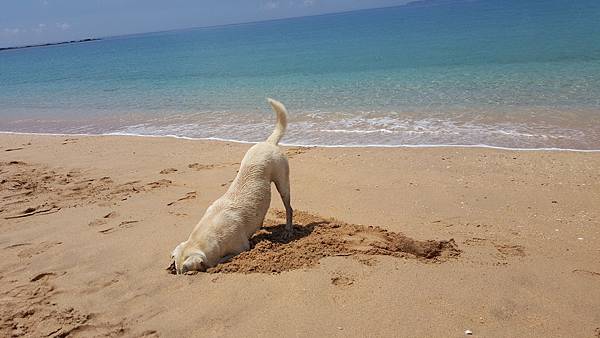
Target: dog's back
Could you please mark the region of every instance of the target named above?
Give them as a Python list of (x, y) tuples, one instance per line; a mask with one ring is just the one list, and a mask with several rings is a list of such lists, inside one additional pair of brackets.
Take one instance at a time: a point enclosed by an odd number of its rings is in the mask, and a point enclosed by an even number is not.
[(244, 226), (243, 232), (247, 238), (254, 233), (262, 224), (271, 201), (271, 182), (275, 182), (277, 186), (283, 175), (287, 177), (289, 170), (286, 156), (282, 153), (278, 146), (266, 142), (262, 142), (255, 145), (247, 152), (241, 164), (238, 174), (227, 191), (222, 198), (228, 200), (232, 212), (239, 214), (240, 220), (240, 224)]

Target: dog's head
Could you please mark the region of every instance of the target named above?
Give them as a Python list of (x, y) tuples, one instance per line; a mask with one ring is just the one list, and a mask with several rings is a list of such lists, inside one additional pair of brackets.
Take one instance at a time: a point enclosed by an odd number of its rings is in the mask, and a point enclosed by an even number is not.
[(176, 274), (184, 274), (188, 272), (195, 271), (201, 272), (206, 271), (207, 267), (206, 261), (207, 261), (205, 254), (200, 250), (192, 248), (188, 245), (188, 242), (182, 242), (172, 251), (171, 256), (175, 264)]

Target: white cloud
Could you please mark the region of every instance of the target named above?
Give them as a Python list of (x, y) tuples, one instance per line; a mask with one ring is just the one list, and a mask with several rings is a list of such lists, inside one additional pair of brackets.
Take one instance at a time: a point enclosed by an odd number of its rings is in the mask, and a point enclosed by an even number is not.
[(67, 30), (71, 28), (71, 25), (70, 24), (65, 22), (66, 23), (56, 23), (56, 27), (57, 27), (62, 30)]
[(17, 28), (4, 28), (3, 31), (3, 33), (11, 35), (15, 35), (21, 33), (19, 32), (24, 32), (24, 30)]
[(42, 0), (42, 4), (46, 6), (49, 4), (48, 0)]
[(260, 3), (260, 8), (267, 10), (283, 9), (284, 8), (295, 9), (303, 7), (311, 7), (317, 4), (318, 0), (290, 0), (286, 1), (282, 0), (262, 0)]
[(280, 7), (280, 5), (279, 1), (270, 1), (272, 0), (268, 1), (262, 2), (261, 6), (266, 9), (269, 10), (271, 10), (276, 9)]
[(33, 31), (37, 33), (40, 33), (44, 31), (46, 28), (46, 24), (41, 23), (36, 26), (37, 27), (32, 28), (32, 32)]

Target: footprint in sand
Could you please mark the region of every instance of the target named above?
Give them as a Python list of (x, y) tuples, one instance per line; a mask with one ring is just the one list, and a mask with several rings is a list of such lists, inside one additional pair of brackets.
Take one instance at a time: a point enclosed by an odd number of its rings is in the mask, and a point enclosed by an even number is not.
[(112, 211), (107, 214), (106, 214), (101, 218), (91, 221), (87, 226), (94, 227), (106, 224), (110, 219), (116, 218), (118, 214), (114, 211)]
[(140, 222), (137, 220), (127, 220), (129, 221), (124, 221), (120, 222), (117, 226), (111, 227), (106, 228), (98, 231), (100, 233), (105, 234), (109, 234), (119, 230), (124, 229), (130, 228), (134, 226), (133, 224)]
[(23, 246), (28, 246), (33, 244), (31, 243), (27, 243), (27, 242), (25, 243), (19, 243), (10, 245), (4, 248), (5, 249), (11, 249)]
[(351, 286), (354, 284), (355, 280), (350, 276), (348, 276), (338, 272), (334, 274), (331, 278), (331, 284), (335, 286), (342, 287)]
[(295, 148), (290, 148), (285, 151), (286, 156), (291, 159), (298, 155), (304, 154), (305, 153), (312, 149), (311, 147), (293, 147)]
[(39, 205), (41, 206), (33, 207), (29, 207), (22, 211), (18, 214), (4, 217), (4, 219), (11, 219), (29, 217), (29, 216), (44, 215), (52, 214), (60, 211), (60, 208), (55, 205)]
[(54, 205), (46, 206), (48, 205), (43, 205), (35, 207), (29, 207), (24, 210), (18, 214), (4, 217), (4, 219), (14, 219), (28, 217), (38, 215), (45, 215), (55, 213), (61, 210), (61, 208)]
[[(502, 243), (499, 243), (489, 239), (477, 237), (473, 237), (465, 239), (465, 240), (461, 243), (477, 250), (484, 250), (498, 260), (492, 264), (495, 265), (508, 265), (510, 257), (527, 257), (525, 246)], [(479, 262), (479, 264), (487, 264), (489, 263)]]
[(104, 289), (109, 287), (115, 284), (120, 282), (120, 278), (124, 275), (124, 272), (114, 272), (114, 273), (97, 278), (95, 278), (87, 283), (90, 286), (82, 290), (81, 293), (85, 294), (89, 294), (104, 290)]
[(183, 213), (179, 212), (168, 211), (168, 213), (175, 216), (182, 217), (188, 216), (188, 214), (187, 213)]
[(42, 254), (54, 247), (62, 244), (62, 242), (54, 242), (50, 241), (52, 242), (42, 242), (22, 250), (17, 254), (18, 257), (23, 258), (30, 258), (36, 255)]
[(157, 331), (155, 330), (146, 330), (141, 333), (139, 337), (142, 338), (155, 338), (159, 337), (159, 335)]
[(62, 143), (62, 145), (70, 144), (73, 143), (77, 143), (75, 142), (79, 139), (75, 138), (69, 138), (65, 139)]
[(481, 245), (485, 245), (488, 241), (487, 239), (478, 237), (474, 237), (466, 239), (463, 242), (464, 245), (473, 246)]
[(378, 262), (377, 258), (376, 258), (372, 256), (362, 256), (358, 255), (353, 257), (360, 263), (367, 266), (373, 266), (377, 264)]
[(159, 172), (161, 174), (169, 174), (179, 171), (175, 168), (166, 168), (168, 169), (164, 169)]
[(524, 257), (526, 256), (525, 249), (524, 247), (520, 245), (500, 244), (494, 244), (494, 246), (501, 256), (501, 258), (507, 258), (508, 256), (519, 257)]
[(30, 282), (36, 282), (41, 280), (46, 281), (66, 274), (66, 272), (42, 272), (44, 273), (40, 273), (34, 276), (30, 279)]
[(579, 274), (592, 277), (600, 277), (600, 272), (590, 271), (592, 270), (579, 269), (576, 269), (572, 270), (572, 273)]
[(188, 165), (188, 168), (196, 170), (201, 170), (212, 169), (216, 167), (216, 165), (212, 164), (207, 164), (193, 163)]
[(7, 163), (4, 164), (11, 165), (26, 165), (26, 163), (21, 161), (11, 161)]
[(188, 168), (196, 170), (205, 170), (217, 168), (222, 168), (235, 165), (239, 165), (241, 163), (236, 162), (234, 163), (228, 163), (212, 164), (208, 164), (192, 163), (188, 165)]
[(114, 211), (112, 211), (102, 217), (105, 219), (111, 219), (116, 217), (119, 215)]
[(173, 182), (170, 180), (164, 179), (160, 179), (162, 180), (155, 181), (147, 184), (146, 187), (148, 187), (152, 189), (166, 187), (172, 185)]
[[(127, 220), (121, 221), (117, 224), (116, 224), (115, 220), (120, 216), (116, 211), (112, 211), (99, 218), (87, 224), (91, 227), (106, 226), (97, 232), (104, 234), (108, 234), (112, 233), (121, 229), (125, 229), (133, 227), (135, 223), (141, 222), (138, 220)], [(109, 225), (110, 222), (116, 225)]]
[(167, 206), (170, 206), (178, 202), (186, 200), (194, 199), (198, 196), (197, 195), (196, 191), (193, 191), (186, 193), (184, 196), (174, 201), (168, 203)]

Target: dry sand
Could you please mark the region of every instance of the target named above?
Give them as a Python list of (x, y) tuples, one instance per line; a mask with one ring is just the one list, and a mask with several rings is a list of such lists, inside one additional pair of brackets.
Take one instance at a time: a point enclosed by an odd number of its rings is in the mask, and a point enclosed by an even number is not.
[(207, 206), (227, 189), (249, 144), (134, 137), (69, 137), (2, 134), (0, 138), (0, 336), (80, 337), (101, 336), (351, 336), (462, 337), (467, 329), (482, 337), (600, 337), (600, 153), (556, 152), (528, 152), (467, 148), (289, 148), (293, 203), (296, 212), (294, 241), (285, 241), (280, 237), (282, 204), (275, 193), (265, 227), (253, 239), (253, 249), (206, 273), (178, 276), (166, 272), (170, 251), (186, 237)]

